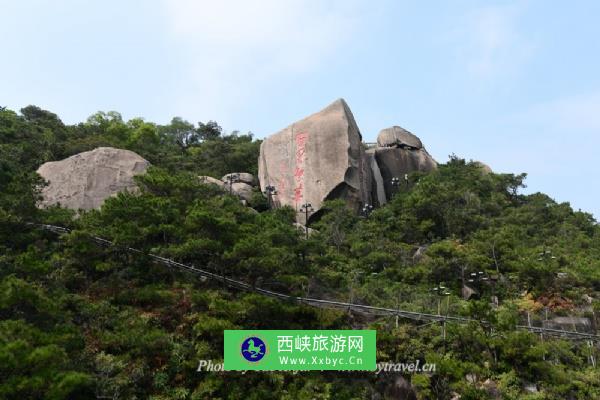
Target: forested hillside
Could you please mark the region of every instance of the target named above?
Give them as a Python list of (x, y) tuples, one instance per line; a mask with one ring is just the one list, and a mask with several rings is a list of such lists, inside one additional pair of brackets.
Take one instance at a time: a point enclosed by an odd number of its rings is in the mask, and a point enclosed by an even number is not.
[[(198, 175), (220, 176), (237, 170), (255, 173), (260, 142), (250, 134), (224, 133), (216, 122), (192, 124), (176, 117), (166, 126), (135, 119), (125, 122), (117, 112), (97, 113), (83, 123), (65, 126), (56, 115), (30, 105), (19, 113), (0, 108), (0, 399), (360, 399), (393, 398), (393, 374), (327, 372), (273, 373), (196, 372), (199, 359), (223, 360), (223, 329), (377, 329), (378, 361), (436, 363), (434, 374), (404, 374), (420, 399), (503, 399), (600, 399), (600, 370), (589, 361), (596, 351), (583, 342), (554, 339), (515, 329), (515, 325), (561, 316), (587, 317), (595, 330), (600, 291), (600, 228), (590, 214), (575, 211), (566, 203), (557, 203), (543, 193), (523, 195), (525, 175), (485, 173), (478, 164), (453, 155), (432, 174), (411, 174), (408, 185), (400, 185), (391, 202), (367, 215), (357, 216), (340, 202), (331, 201), (308, 241), (293, 224), (295, 210), (286, 208), (271, 210), (259, 192), (249, 208), (233, 195), (199, 181)], [(153, 163), (147, 174), (137, 177), (139, 194), (123, 193), (107, 201), (101, 209), (78, 214), (58, 207), (42, 210), (35, 207), (43, 182), (35, 171), (43, 162), (57, 160), (103, 145), (133, 150)], [(432, 313), (468, 316), (486, 323), (452, 324), (424, 323), (313, 308), (240, 291), (153, 263), (150, 258), (125, 251), (129, 246), (283, 293)], [(60, 236), (38, 229), (30, 223), (47, 223), (72, 228), (72, 233)], [(109, 239), (115, 246), (101, 247), (89, 240), (92, 235)], [(462, 296), (464, 282), (477, 292), (467, 300)], [(439, 296), (432, 288), (445, 286), (449, 295)]]

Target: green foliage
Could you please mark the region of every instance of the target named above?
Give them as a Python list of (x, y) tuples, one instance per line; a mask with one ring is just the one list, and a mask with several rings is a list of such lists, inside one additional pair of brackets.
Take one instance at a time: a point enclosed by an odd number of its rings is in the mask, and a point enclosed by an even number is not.
[[(0, 112), (0, 399), (148, 398), (157, 399), (366, 399), (385, 392), (386, 378), (369, 373), (209, 373), (196, 371), (200, 358), (221, 361), (224, 329), (336, 329), (360, 327), (378, 329), (378, 361), (436, 363), (436, 371), (409, 377), (420, 399), (448, 399), (459, 393), (463, 399), (505, 398), (588, 399), (600, 397), (600, 374), (588, 364), (589, 348), (559, 340), (541, 340), (537, 335), (515, 330), (527, 310), (533, 315), (546, 307), (552, 312), (594, 317), (600, 292), (600, 230), (592, 217), (542, 194), (520, 195), (525, 175), (483, 173), (478, 165), (453, 156), (434, 173), (410, 175), (411, 186), (400, 191), (389, 204), (374, 211), (368, 218), (359, 217), (340, 200), (327, 202), (311, 227), (317, 230), (308, 240), (293, 224), (295, 211), (288, 208), (269, 210), (265, 198), (258, 191), (248, 207), (214, 185), (201, 184), (197, 175), (219, 176), (235, 171), (255, 173), (260, 143), (249, 134), (224, 134), (216, 122), (192, 124), (178, 117), (165, 126), (138, 119), (126, 121), (116, 112), (99, 112), (78, 125), (64, 125), (56, 115), (31, 105), (17, 113), (3, 108)], [(139, 193), (122, 193), (106, 201), (101, 209), (75, 214), (57, 207), (39, 211), (35, 206), (43, 182), (34, 172), (41, 163), (59, 159), (99, 146), (113, 146), (138, 152), (154, 164), (145, 175), (137, 177)], [(364, 315), (307, 307), (230, 289), (219, 281), (209, 281), (153, 263), (149, 257), (125, 251), (130, 246), (278, 292), (425, 312), (468, 316), (483, 321), (464, 325), (366, 319)], [(34, 229), (28, 222), (66, 225), (74, 231), (57, 239), (54, 234)], [(107, 237), (114, 245), (105, 249), (90, 241), (91, 236)], [(477, 292), (468, 302), (460, 297), (465, 282)], [(443, 283), (450, 295), (438, 298), (430, 289)], [(466, 279), (475, 271), (493, 279), (469, 283)], [(540, 393), (525, 394), (524, 385), (534, 383)], [(492, 296), (499, 298), (499, 307), (490, 305)]]

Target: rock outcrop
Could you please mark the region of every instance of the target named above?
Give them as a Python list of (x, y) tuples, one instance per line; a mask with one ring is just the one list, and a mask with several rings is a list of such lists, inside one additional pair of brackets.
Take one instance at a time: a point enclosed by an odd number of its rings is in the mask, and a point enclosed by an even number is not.
[(370, 175), (370, 203), (375, 206), (383, 206), (387, 201), (387, 196), (386, 196), (384, 180), (377, 162), (375, 155), (377, 149), (368, 149), (365, 153), (365, 164), (368, 166)]
[[(397, 125), (382, 130), (377, 137), (377, 146), (366, 149), (361, 140), (361, 135), (350, 109), (343, 99), (339, 99), (321, 111), (293, 124), (281, 131), (266, 138), (261, 145), (259, 161), (259, 179), (262, 192), (269, 186), (275, 187), (276, 193), (273, 197), (273, 205), (278, 206), (290, 206), (299, 212), (307, 202), (312, 206), (313, 216), (317, 216), (323, 201), (330, 199), (344, 199), (352, 209), (358, 210), (364, 205), (381, 206), (406, 184), (405, 175), (417, 171), (428, 172), (437, 168), (437, 164), (429, 154), (418, 137)], [(298, 212), (297, 221), (306, 223), (304, 213)]]
[(107, 147), (101, 147), (93, 150), (77, 154), (64, 160), (44, 163), (37, 171), (50, 184), (42, 190), (43, 201), (38, 205), (42, 207), (58, 204), (64, 207), (77, 210), (81, 209), (86, 210), (99, 208), (107, 198), (113, 196), (122, 191), (137, 189), (133, 177), (146, 171), (150, 163), (140, 156), (132, 151)]
[(223, 182), (229, 184), (231, 178), (232, 180), (233, 178), (233, 182), (240, 182), (245, 183), (249, 185), (254, 185), (255, 183), (255, 178), (253, 174), (242, 172), (239, 172), (235, 173), (231, 173), (224, 175), (221, 179)]
[[(321, 111), (291, 125), (281, 131), (266, 138), (261, 145), (259, 161), (259, 179), (262, 192), (269, 186), (275, 186), (277, 193), (273, 197), (273, 201), (276, 206), (290, 206), (299, 211), (304, 203), (310, 203), (314, 212), (312, 216), (316, 216), (324, 200), (339, 198), (345, 199), (349, 206), (357, 210), (362, 204), (370, 201), (367, 182), (364, 152), (361, 135), (350, 109), (343, 99), (339, 99)], [(297, 220), (305, 224), (304, 213), (299, 212)]]
[[(386, 199), (390, 199), (393, 194), (398, 190), (400, 186), (405, 185), (405, 175), (414, 171), (429, 172), (437, 168), (437, 164), (425, 149), (421, 141), (418, 137), (406, 130), (398, 126), (394, 126), (380, 131), (377, 138), (377, 147), (368, 150), (373, 153), (383, 181)], [(399, 180), (396, 188), (391, 182), (395, 177)]]
[(245, 203), (251, 200), (253, 193), (253, 189), (254, 175), (247, 173), (231, 173), (222, 177), (221, 180), (208, 176), (198, 176), (202, 183), (213, 184), (218, 186), (225, 191), (231, 191), (231, 193), (236, 195), (242, 199)]
[[(253, 186), (243, 182), (233, 182), (231, 188), (233, 193), (239, 196), (243, 201), (250, 202), (252, 197), (253, 191)], [(225, 184), (225, 190), (229, 190), (229, 184)]]
[(376, 148), (374, 152), (376, 161), (379, 167), (384, 184), (386, 198), (389, 200), (398, 188), (392, 186), (392, 179), (397, 177), (400, 181), (400, 185), (405, 185), (404, 175), (415, 171), (428, 172), (437, 169), (437, 164), (429, 154), (423, 149), (410, 149), (398, 147), (386, 147), (384, 148)]
[(223, 188), (225, 187), (225, 183), (221, 180), (214, 178), (210, 176), (199, 176), (200, 182), (204, 184), (213, 184)]
[(422, 149), (423, 147), (421, 140), (416, 136), (410, 132), (398, 126), (392, 126), (392, 127), (381, 130), (377, 138), (377, 143), (378, 147), (400, 147), (416, 149)]

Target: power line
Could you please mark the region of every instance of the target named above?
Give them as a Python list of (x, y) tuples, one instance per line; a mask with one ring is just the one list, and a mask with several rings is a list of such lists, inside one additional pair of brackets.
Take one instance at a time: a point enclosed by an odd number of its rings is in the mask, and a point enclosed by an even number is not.
[[(352, 310), (378, 316), (395, 316), (416, 321), (468, 323), (477, 323), (485, 326), (490, 325), (487, 321), (457, 316), (433, 314), (359, 304), (297, 296), (293, 296), (282, 293), (256, 287), (245, 282), (226, 277), (191, 265), (185, 264), (131, 247), (125, 247), (127, 251), (148, 256), (156, 262), (165, 266), (182, 270), (210, 279), (221, 282), (231, 287), (283, 300), (291, 301), (319, 308), (326, 308)], [(561, 337), (572, 340), (595, 340), (600, 341), (600, 335), (525, 325), (516, 325), (516, 329), (529, 331), (533, 333), (541, 333), (551, 336)], [(71, 229), (53, 225), (28, 223), (30, 225), (58, 234), (69, 234)], [(103, 238), (91, 235), (90, 237), (93, 241), (102, 246), (113, 246), (112, 242)]]

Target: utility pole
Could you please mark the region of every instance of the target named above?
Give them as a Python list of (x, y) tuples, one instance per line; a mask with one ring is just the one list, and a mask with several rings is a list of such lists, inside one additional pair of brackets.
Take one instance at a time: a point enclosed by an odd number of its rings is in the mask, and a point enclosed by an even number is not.
[(398, 188), (400, 184), (400, 179), (397, 177), (393, 177), (391, 180), (391, 184), (394, 189), (393, 189), (392, 193), (392, 197), (398, 192)]
[(276, 188), (275, 187), (271, 185), (267, 185), (265, 188), (265, 190), (263, 193), (267, 195), (268, 205), (269, 209), (273, 208), (273, 205), (272, 196), (277, 194)]
[(232, 173), (227, 176), (227, 179), (229, 183), (229, 187), (230, 195), (234, 194), (233, 193), (232, 187), (233, 183), (235, 183), (239, 182), (239, 174), (237, 173)]
[[(437, 296), (438, 302), (438, 306), (437, 315), (441, 317), (441, 300), (443, 296), (448, 296), (447, 304), (447, 308), (449, 308), (449, 299), (450, 293), (445, 286), (440, 283), (438, 286), (433, 288), (432, 290)], [(445, 318), (441, 320), (442, 328), (442, 337), (445, 344), (446, 336), (446, 323)], [(448, 309), (446, 314), (448, 314)]]
[(308, 220), (309, 214), (310, 214), (315, 211), (310, 203), (305, 203), (300, 207), (300, 212), (301, 212), (305, 213), (305, 229), (306, 239), (310, 238), (309, 237), (308, 224)]
[(361, 213), (364, 218), (368, 218), (372, 211), (373, 211), (373, 207), (371, 204), (365, 203), (361, 210)]
[(399, 291), (397, 301), (397, 306), (398, 314), (396, 314), (395, 321), (395, 325), (397, 329), (399, 326), (399, 319), (400, 303), (401, 297)]
[(355, 289), (356, 284), (357, 286), (359, 276), (362, 272), (358, 270), (353, 270), (351, 274), (352, 277), (350, 283), (350, 297), (349, 302), (351, 305), (354, 301)]

